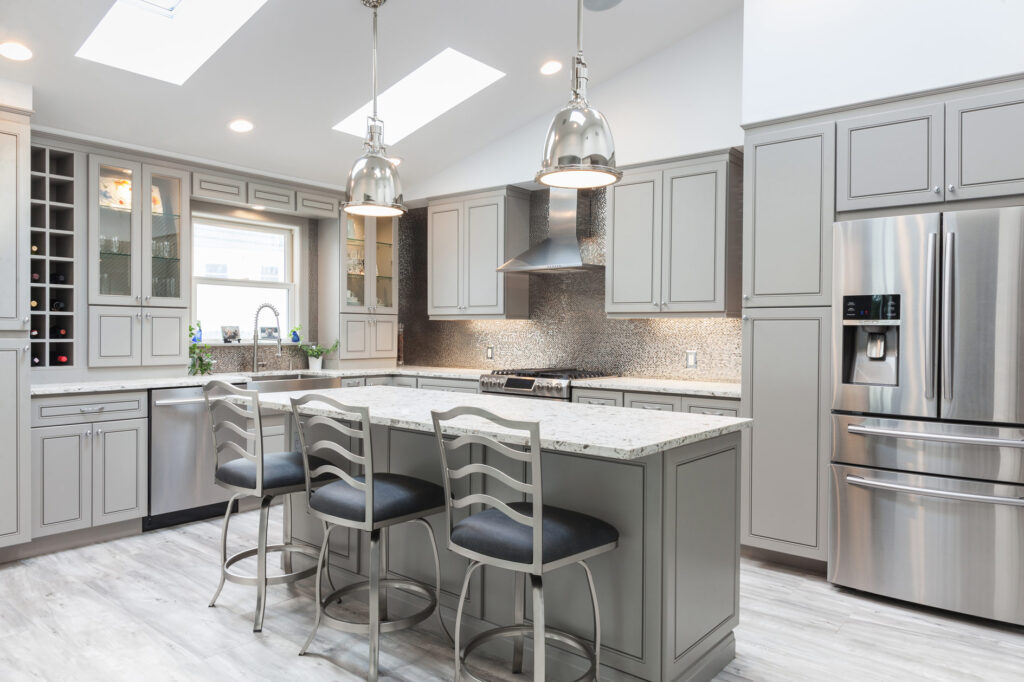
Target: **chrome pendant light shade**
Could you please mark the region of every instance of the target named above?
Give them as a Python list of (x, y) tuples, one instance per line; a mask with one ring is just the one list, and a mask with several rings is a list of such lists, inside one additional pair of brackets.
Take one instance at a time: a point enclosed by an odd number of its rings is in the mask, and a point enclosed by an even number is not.
[(615, 167), (615, 153), (614, 142), (609, 124), (601, 112), (589, 105), (586, 90), (589, 77), (582, 49), (582, 14), (583, 0), (578, 0), (577, 53), (574, 58), (573, 81), (570, 101), (553, 119), (546, 138), (541, 169), (536, 176), (536, 181), (549, 186), (576, 189), (601, 187), (616, 183), (623, 175)]
[(377, 111), (377, 9), (387, 0), (361, 0), (364, 5), (373, 9), (373, 112), (367, 122), (367, 136), (364, 142), (364, 153), (355, 161), (348, 176), (347, 187), (348, 200), (344, 207), (345, 212), (350, 214), (377, 217), (392, 217), (404, 214), (403, 196), (397, 168), (387, 155), (382, 139), (383, 126)]

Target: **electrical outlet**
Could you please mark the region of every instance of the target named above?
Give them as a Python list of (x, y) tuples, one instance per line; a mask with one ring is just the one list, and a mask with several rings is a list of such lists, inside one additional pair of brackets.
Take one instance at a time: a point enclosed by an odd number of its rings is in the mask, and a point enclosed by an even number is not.
[(697, 351), (693, 350), (686, 350), (685, 353), (685, 368), (692, 369), (697, 367)]
[(486, 347), (486, 359), (491, 360), (495, 359), (494, 358), (494, 346), (490, 345)]

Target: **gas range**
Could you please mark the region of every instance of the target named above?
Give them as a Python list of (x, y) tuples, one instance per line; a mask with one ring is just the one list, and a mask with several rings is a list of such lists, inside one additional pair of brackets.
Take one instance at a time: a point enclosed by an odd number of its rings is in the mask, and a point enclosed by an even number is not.
[(539, 369), (523, 369), (495, 370), (490, 374), (480, 376), (480, 392), (524, 396), (567, 401), (571, 399), (571, 380), (576, 379), (591, 378), (605, 376), (604, 373), (567, 368), (543, 368)]

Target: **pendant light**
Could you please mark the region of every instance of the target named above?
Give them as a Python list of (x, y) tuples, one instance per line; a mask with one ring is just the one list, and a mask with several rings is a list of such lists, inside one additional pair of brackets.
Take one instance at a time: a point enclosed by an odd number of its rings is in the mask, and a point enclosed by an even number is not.
[(349, 175), (347, 185), (348, 202), (343, 206), (346, 213), (365, 216), (382, 217), (398, 216), (405, 213), (401, 185), (396, 166), (387, 155), (382, 139), (382, 122), (378, 115), (377, 100), (377, 10), (387, 0), (362, 0), (363, 5), (373, 10), (373, 40), (372, 63), (373, 113), (367, 120), (367, 135), (364, 144), (364, 153), (354, 163)]
[(582, 39), (582, 22), (583, 0), (577, 0), (577, 51), (574, 60), (570, 101), (567, 106), (557, 113), (550, 126), (545, 143), (541, 170), (536, 175), (536, 181), (549, 186), (575, 189), (592, 188), (610, 185), (621, 179), (622, 173), (615, 168), (614, 142), (607, 120), (598, 110), (590, 107), (587, 97), (588, 70), (583, 56)]

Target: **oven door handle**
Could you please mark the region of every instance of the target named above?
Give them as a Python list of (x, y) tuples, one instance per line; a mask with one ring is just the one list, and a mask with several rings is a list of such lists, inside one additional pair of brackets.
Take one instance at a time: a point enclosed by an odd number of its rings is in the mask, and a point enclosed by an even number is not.
[(845, 479), (848, 484), (868, 488), (880, 489), (954, 500), (1014, 506), (1024, 506), (1024, 498), (1015, 498), (938, 490), (933, 489), (868, 479), (848, 474)]
[(916, 432), (865, 426), (854, 424), (847, 425), (847, 430), (850, 434), (869, 436), (880, 436), (949, 443), (989, 446), (994, 447), (1008, 447), (1024, 449), (1024, 440), (980, 437), (976, 436), (956, 435)]

